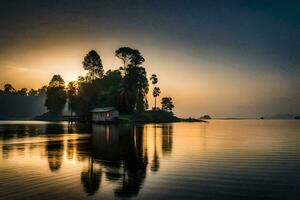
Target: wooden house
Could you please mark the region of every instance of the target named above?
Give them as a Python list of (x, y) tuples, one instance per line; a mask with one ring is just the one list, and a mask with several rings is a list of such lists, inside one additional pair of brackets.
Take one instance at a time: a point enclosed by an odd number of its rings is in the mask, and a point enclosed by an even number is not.
[(92, 110), (91, 109), (92, 121), (95, 122), (109, 122), (117, 120), (119, 116), (119, 113), (117, 109), (113, 107), (105, 107), (101, 108), (96, 108)]

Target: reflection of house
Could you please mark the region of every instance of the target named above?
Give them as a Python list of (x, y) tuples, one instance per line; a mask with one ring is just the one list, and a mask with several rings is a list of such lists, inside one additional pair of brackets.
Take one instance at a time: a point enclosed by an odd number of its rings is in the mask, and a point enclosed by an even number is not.
[(106, 107), (102, 108), (96, 108), (91, 111), (92, 115), (92, 121), (95, 122), (103, 122), (116, 120), (119, 116), (119, 113), (117, 109), (113, 107)]
[(144, 141), (143, 126), (136, 127), (126, 124), (111, 125), (93, 124), (92, 141), (91, 143), (93, 152), (90, 154), (94, 156), (95, 163), (100, 163), (103, 168), (104, 166), (104, 172), (108, 181), (116, 184), (115, 193), (116, 197), (130, 197), (138, 195), (146, 177), (148, 161), (147, 152), (143, 152), (145, 151)]

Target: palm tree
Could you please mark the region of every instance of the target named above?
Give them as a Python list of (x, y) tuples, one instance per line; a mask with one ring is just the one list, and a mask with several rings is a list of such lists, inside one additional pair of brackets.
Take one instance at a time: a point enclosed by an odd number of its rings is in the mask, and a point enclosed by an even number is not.
[(161, 92), (159, 87), (156, 87), (156, 85), (158, 82), (158, 78), (156, 74), (152, 74), (150, 78), (150, 80), (155, 87), (153, 89), (153, 96), (155, 99), (155, 103), (154, 110), (156, 110), (156, 97), (158, 97)]
[(156, 110), (157, 109), (156, 106), (156, 97), (158, 97), (161, 92), (159, 87), (154, 87), (153, 91), (153, 95), (155, 99), (155, 104), (154, 109)]

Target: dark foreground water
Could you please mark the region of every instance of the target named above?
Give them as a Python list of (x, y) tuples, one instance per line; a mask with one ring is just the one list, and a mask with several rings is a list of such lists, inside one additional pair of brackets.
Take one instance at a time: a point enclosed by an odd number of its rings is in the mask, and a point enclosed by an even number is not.
[(73, 126), (63, 123), (25, 122), (0, 122), (0, 199), (6, 200), (21, 199), (81, 199), (104, 199), (127, 198), (150, 199), (262, 199), (296, 199), (300, 197), (300, 121), (247, 121), (212, 121), (208, 123), (187, 123), (107, 126), (101, 125), (95, 125), (91, 127)]

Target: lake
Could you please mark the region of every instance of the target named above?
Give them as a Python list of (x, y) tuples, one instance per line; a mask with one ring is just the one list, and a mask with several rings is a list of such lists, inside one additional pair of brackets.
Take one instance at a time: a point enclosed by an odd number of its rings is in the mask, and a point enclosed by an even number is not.
[(107, 199), (126, 198), (149, 199), (278, 199), (295, 199), (300, 196), (300, 121), (292, 120), (212, 120), (208, 123), (186, 123), (119, 125), (69, 125), (65, 123), (53, 123), (30, 121), (0, 121), (0, 200), (28, 199), (32, 200), (37, 199)]

